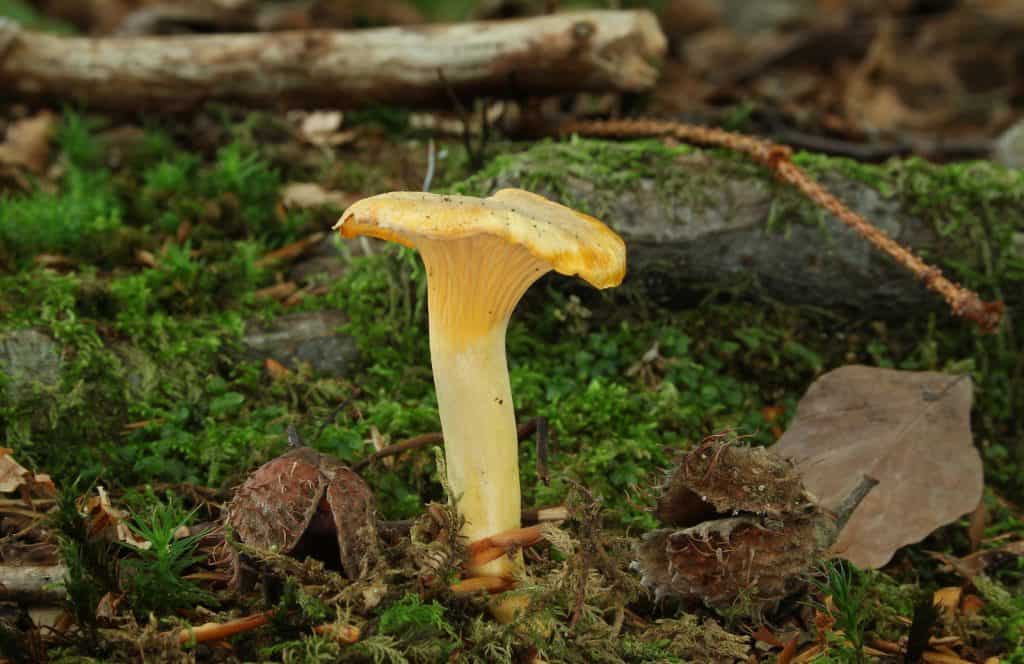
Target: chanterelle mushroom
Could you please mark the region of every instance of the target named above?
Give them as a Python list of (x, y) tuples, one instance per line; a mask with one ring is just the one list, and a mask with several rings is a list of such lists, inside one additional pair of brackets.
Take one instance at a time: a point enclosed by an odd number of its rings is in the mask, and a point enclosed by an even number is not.
[[(347, 209), (336, 226), (344, 237), (371, 236), (418, 249), (427, 272), (431, 358), (444, 441), (448, 481), (465, 522), (462, 534), (472, 541), (520, 526), (521, 508), (516, 427), (505, 352), (506, 327), (512, 311), (531, 284), (549, 270), (581, 277), (599, 289), (619, 285), (625, 272), (625, 247), (621, 238), (598, 220), (526, 191), (506, 188), (485, 199), (399, 191), (363, 199)], [(514, 560), (506, 556), (470, 571), (475, 575), (514, 577), (522, 565), (521, 556)], [(510, 619), (511, 607), (494, 611), (500, 619)]]

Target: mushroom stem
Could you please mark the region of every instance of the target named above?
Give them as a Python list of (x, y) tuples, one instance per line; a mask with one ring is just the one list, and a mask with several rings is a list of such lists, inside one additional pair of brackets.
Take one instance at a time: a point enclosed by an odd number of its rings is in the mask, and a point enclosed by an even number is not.
[[(527, 288), (550, 268), (524, 249), (489, 235), (477, 235), (441, 245), (428, 240), (417, 243), (427, 271), (432, 365), (444, 442), (448, 484), (465, 523), (461, 534), (473, 541), (520, 527), (521, 506), (518, 458), (518, 438), (506, 357), (505, 338), (509, 317)], [(520, 575), (523, 567), (520, 551), (471, 568), (470, 575), (512, 577)], [(501, 620), (511, 619), (512, 606), (494, 610)]]
[[(517, 435), (505, 351), (505, 326), (501, 325), (471, 344), (460, 348), (453, 348), (444, 343), (444, 337), (431, 331), (432, 361), (444, 441), (448, 483), (465, 523), (461, 534), (473, 542), (494, 534), (519, 527), (521, 514)], [(513, 570), (493, 568), (472, 571), (479, 574), (506, 575)]]

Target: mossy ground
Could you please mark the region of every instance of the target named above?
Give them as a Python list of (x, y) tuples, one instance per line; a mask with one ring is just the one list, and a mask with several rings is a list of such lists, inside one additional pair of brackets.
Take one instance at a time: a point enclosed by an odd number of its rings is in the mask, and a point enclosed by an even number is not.
[[(7, 192), (0, 201), (0, 333), (33, 326), (54, 338), (61, 349), (59, 382), (21, 384), (0, 374), (10, 392), (0, 407), (0, 427), (19, 462), (54, 476), (59, 486), (99, 483), (131, 496), (146, 495), (143, 484), (230, 487), (285, 447), (285, 428), (294, 423), (314, 447), (351, 463), (371, 453), (374, 430), (394, 441), (438, 428), (427, 344), (422, 270), (414, 254), (402, 252), (355, 259), (325, 293), (288, 308), (254, 294), (281, 279), (281, 268), (257, 263), (267, 252), (331, 225), (339, 210), (289, 211), (278, 206), (279, 187), (286, 181), (310, 180), (367, 194), (394, 188), (418, 188), (425, 164), (425, 143), (413, 134), (390, 140), (371, 114), (362, 119), (370, 138), (340, 156), (315, 150), (297, 160), (288, 133), (270, 116), (214, 109), (185, 131), (152, 125), (124, 145), (102, 120), (66, 111), (57, 137), (63, 173), (54, 186), (42, 181), (31, 192)], [(609, 295), (567, 296), (554, 276), (535, 286), (515, 316), (508, 337), (512, 386), (520, 418), (545, 416), (551, 429), (550, 486), (538, 481), (534, 447), (521, 448), (525, 505), (559, 503), (577, 481), (599, 497), (611, 532), (636, 535), (653, 525), (646, 486), (677, 454), (712, 432), (733, 428), (760, 445), (770, 443), (815, 375), (844, 364), (970, 371), (978, 385), (975, 435), (986, 460), (993, 533), (1021, 530), (1021, 521), (996, 496), (1020, 504), (1024, 359), (1019, 329), (1011, 324), (998, 336), (982, 337), (961, 322), (937, 315), (896, 325), (740, 298), (717, 298), (685, 310), (609, 305)], [(1002, 249), (1024, 228), (1024, 177), (983, 164), (934, 166), (915, 161), (869, 166), (808, 155), (799, 161), (817, 175), (837, 168), (907, 202), (955, 239), (981, 248), (978, 261), (950, 266), (964, 283), (997, 296), (1024, 278), (1021, 256)], [(470, 180), (459, 142), (448, 144), (435, 187), (465, 191), (509, 165), (510, 154), (527, 149), (560, 168), (532, 172), (550, 188), (568, 171), (604, 187), (627, 187), (641, 177), (655, 178), (662, 194), (693, 196), (714, 182), (680, 182), (672, 177), (671, 160), (691, 149), (645, 141), (618, 145), (580, 140), (536, 145), (492, 144), (490, 166)], [(363, 362), (347, 376), (320, 375), (302, 368), (276, 380), (244, 353), (241, 342), (246, 320), (321, 309), (342, 309), (351, 321), (342, 329), (360, 345)], [(386, 662), (388, 647), (415, 661), (430, 661), (488, 638), (511, 649), (512, 634), (411, 595), (379, 610), (380, 637), (351, 656)], [(966, 554), (964, 528), (954, 526), (899, 554), (890, 571), (898, 582), (871, 573), (860, 578), (881, 600), (871, 603), (870, 630), (892, 629), (886, 610), (906, 616), (917, 594), (957, 581), (924, 557), (923, 548)], [(386, 519), (413, 518), (427, 501), (443, 499), (433, 454), (421, 450), (365, 472)], [(659, 635), (634, 630), (620, 645), (624, 661), (661, 661), (685, 631), (666, 622)], [(279, 624), (279, 634), (293, 634), (263, 654), (288, 661), (334, 661), (339, 647), (322, 637), (303, 637)], [(1011, 649), (1024, 609), (994, 585), (991, 623)], [(1004, 571), (995, 581), (1019, 592), (1021, 568)], [(59, 254), (68, 260), (60, 270), (39, 266), (39, 254)], [(408, 644), (434, 638), (441, 651), (418, 655)], [(735, 168), (747, 174), (757, 169), (736, 157)], [(659, 359), (643, 362), (644, 354), (657, 344)], [(805, 220), (818, 214), (794, 199)], [(140, 251), (156, 257), (155, 266), (139, 261)]]

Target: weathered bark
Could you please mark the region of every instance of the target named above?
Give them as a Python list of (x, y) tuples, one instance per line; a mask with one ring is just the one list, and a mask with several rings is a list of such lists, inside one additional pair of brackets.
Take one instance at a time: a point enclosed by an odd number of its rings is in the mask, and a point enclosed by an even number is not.
[[(791, 303), (890, 318), (906, 318), (944, 309), (942, 299), (845, 225), (757, 167), (710, 152), (674, 152), (667, 148), (640, 152), (634, 144), (594, 143), (581, 149), (569, 144), (540, 145), (518, 155), (500, 159), (486, 172), (460, 185), (459, 191), (483, 196), (503, 187), (523, 187), (595, 215), (625, 237), (628, 253), (628, 271), (623, 287), (638, 289), (658, 304), (689, 303), (711, 290), (745, 292)], [(899, 197), (889, 195), (844, 173), (838, 162), (822, 182), (844, 202), (912, 251), (920, 253), (955, 278), (951, 265), (965, 265), (984, 275), (985, 251), (1024, 254), (1024, 245), (984, 247), (966, 226), (959, 234), (942, 237), (935, 223), (913, 214)], [(1001, 283), (1007, 306), (1024, 304), (1024, 283)], [(993, 210), (1000, 222), (1024, 229), (1024, 214), (1008, 205), (1006, 210)], [(979, 237), (992, 236), (988, 228)]]
[(68, 570), (63, 565), (41, 566), (16, 566), (2, 565), (0, 569), (0, 600), (15, 601), (32, 604), (43, 604), (60, 602), (66, 595), (62, 582)]
[(647, 11), (590, 11), (516, 20), (349, 31), (316, 30), (253, 34), (118, 38), (73, 38), (26, 32), (0, 37), (0, 96), (20, 100), (73, 101), (96, 108), (116, 110), (182, 110), (208, 100), (239, 102), (250, 106), (354, 108), (375, 104), (426, 104), (447, 102), (451, 90), (460, 97), (481, 94), (502, 97), (575, 91), (641, 91), (653, 86), (667, 44), (654, 16)]

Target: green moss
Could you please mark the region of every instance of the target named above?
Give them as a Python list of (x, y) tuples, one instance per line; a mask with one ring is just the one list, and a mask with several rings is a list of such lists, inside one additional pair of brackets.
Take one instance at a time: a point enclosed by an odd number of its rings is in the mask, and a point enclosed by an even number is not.
[[(526, 152), (497, 156), (479, 173), (451, 187), (453, 193), (481, 196), (490, 192), (498, 178), (513, 180), (518, 187), (552, 196), (564, 204), (596, 216), (602, 216), (608, 211), (598, 202), (608, 197), (602, 195), (580, 201), (567, 181), (576, 180), (592, 183), (595, 189), (613, 195), (645, 179), (655, 181), (659, 195), (677, 195), (685, 184), (675, 174), (671, 164), (677, 158), (693, 151), (687, 147), (669, 147), (658, 141), (652, 140), (617, 143), (574, 137), (567, 141), (545, 141), (535, 144)], [(700, 183), (684, 187), (699, 199)]]
[(25, 266), (39, 253), (65, 254), (73, 258), (103, 262), (120, 253), (122, 236), (122, 211), (120, 202), (111, 189), (109, 172), (99, 165), (99, 147), (92, 137), (90, 123), (81, 116), (70, 112), (65, 114), (57, 133), (57, 141), (67, 157), (67, 171), (63, 178), (60, 191), (56, 195), (39, 187), (26, 195), (3, 195), (0, 199), (0, 264)]
[[(273, 320), (285, 310), (256, 302), (251, 293), (275, 278), (255, 263), (260, 255), (301, 233), (304, 220), (275, 213), (276, 189), (286, 179), (244, 131), (211, 158), (184, 152), (159, 129), (150, 132), (126, 169), (105, 171), (89, 121), (70, 115), (59, 140), (70, 170), (56, 194), (39, 193), (40, 205), (73, 192), (72, 171), (101, 173), (94, 193), (119, 211), (119, 230), (99, 232), (96, 239), (136, 230), (125, 247), (151, 251), (155, 268), (109, 256), (80, 232), (61, 250), (81, 257), (81, 268), (67, 275), (28, 266), (34, 244), (18, 250), (20, 271), (0, 277), (0, 331), (34, 327), (54, 338), (62, 350), (59, 385), (34, 387), (0, 405), (0, 427), (21, 462), (52, 473), (62, 486), (80, 474), (118, 487), (160, 481), (227, 486), (284, 448), (284, 428), (296, 423), (311, 444), (348, 462), (368, 455), (375, 431), (393, 441), (440, 428), (430, 369), (424, 271), (416, 254), (406, 250), (353, 260), (324, 297), (305, 299), (298, 310), (340, 309), (350, 320), (342, 330), (359, 344), (364, 362), (342, 377), (297, 370), (273, 381), (246, 353), (242, 341), (247, 319)], [(938, 315), (893, 326), (760, 301), (709, 299), (682, 311), (619, 305), (602, 295), (566, 296), (561, 277), (551, 275), (531, 290), (508, 328), (510, 371), (519, 419), (543, 415), (550, 421), (550, 487), (539, 481), (534, 443), (520, 446), (525, 506), (563, 502), (577, 481), (602, 498), (607, 526), (636, 532), (652, 526), (650, 486), (675, 455), (710, 432), (731, 428), (769, 445), (810, 382), (823, 371), (851, 362), (914, 369), (971, 371), (978, 385), (976, 430), (994, 486), (1007, 490), (1020, 481), (1008, 449), (1019, 426), (1020, 344), (1014, 327), (997, 337), (980, 337), (961, 323)], [(1018, 176), (980, 166), (935, 167), (913, 162), (876, 167), (801, 155), (799, 161), (820, 176), (838, 169), (927, 219), (966, 251), (988, 242), (966, 266), (951, 266), (966, 282), (1006, 294), (1020, 279), (1019, 257), (1005, 250), (1007, 228), (1020, 229)], [(741, 158), (645, 142), (620, 144), (581, 140), (542, 143), (519, 155), (507, 154), (453, 189), (480, 194), (506, 175), (555, 196), (568, 192), (566, 176), (590, 183), (605, 196), (647, 185), (665, 203), (682, 198), (698, 209), (708, 190), (736, 177), (780, 193), (761, 171)], [(335, 618), (322, 598), (306, 587), (289, 590), (279, 605), (301, 623), (275, 627), (283, 641), (268, 654), (305, 662), (400, 657), (433, 661), (456, 646), (468, 661), (511, 661), (524, 639), (522, 633), (476, 619), (473, 607), (394, 591), (371, 621), (376, 632), (354, 648), (308, 635), (310, 625)], [(609, 651), (611, 607), (588, 607), (576, 631), (560, 631), (539, 643), (566, 661), (691, 661), (706, 643), (691, 638), (702, 625), (689, 615), (638, 632), (628, 625)], [(385, 518), (414, 517), (426, 501), (443, 498), (433, 454), (426, 449), (365, 470)], [(896, 639), (903, 628), (894, 618), (911, 615), (915, 593), (901, 580), (865, 571), (865, 633)], [(553, 574), (538, 607), (558, 622), (574, 600), (575, 585)], [(77, 589), (84, 610), (94, 610), (97, 570), (88, 567), (88, 549), (68, 551), (83, 585)], [(1015, 606), (997, 598), (987, 629), (1008, 639), (1017, 624)], [(723, 166), (686, 181), (672, 167), (692, 158)], [(793, 215), (809, 223), (813, 214), (796, 195), (777, 210), (780, 225)], [(1011, 515), (994, 511), (993, 536), (1020, 525)], [(356, 180), (377, 177), (372, 165), (338, 174)], [(987, 234), (975, 236), (967, 225), (980, 217)], [(948, 548), (957, 541), (939, 533), (933, 548)], [(783, 408), (781, 420), (766, 420), (767, 406)], [(183, 220), (193, 224), (187, 240), (176, 237)], [(595, 196), (597, 216), (609, 199)], [(1012, 587), (1014, 570), (997, 579)]]
[(31, 3), (20, 0), (0, 0), (0, 16), (15, 21), (25, 28), (40, 31), (46, 31), (61, 34), (74, 33), (74, 29), (70, 24), (41, 15)]

